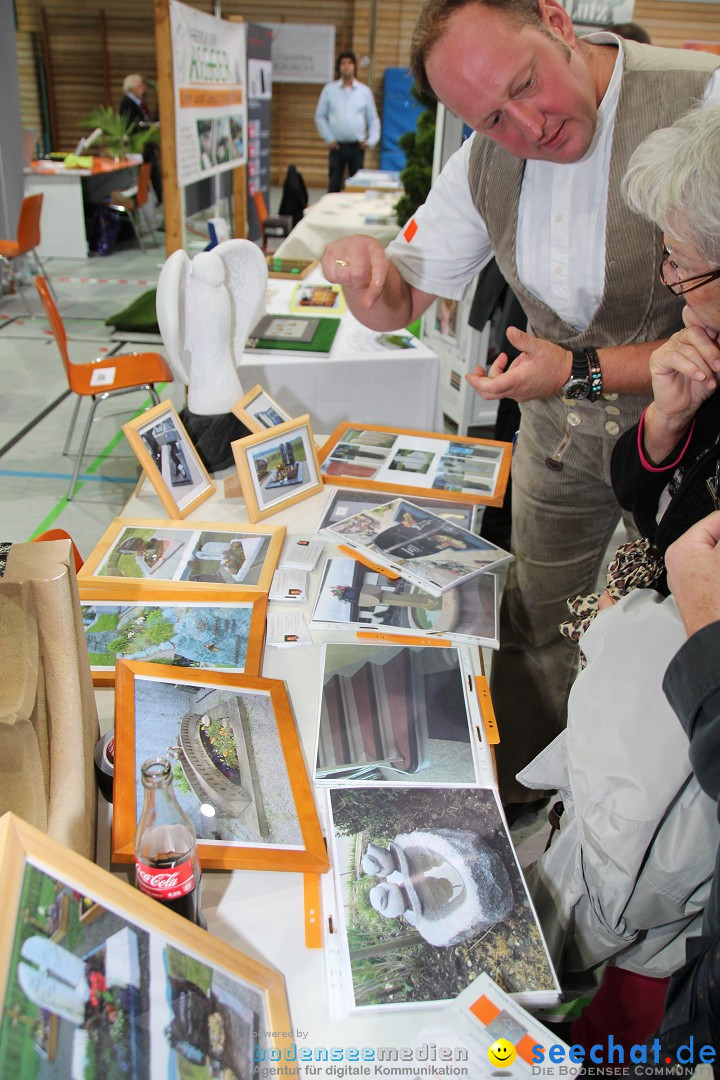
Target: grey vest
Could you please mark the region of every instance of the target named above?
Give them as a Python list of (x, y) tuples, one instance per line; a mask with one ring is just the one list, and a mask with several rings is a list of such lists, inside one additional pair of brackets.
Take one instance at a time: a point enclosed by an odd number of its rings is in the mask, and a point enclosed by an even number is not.
[(525, 309), (534, 334), (572, 349), (588, 345), (596, 347), (646, 342), (669, 335), (681, 326), (682, 299), (674, 297), (659, 281), (660, 230), (628, 208), (621, 194), (621, 182), (631, 153), (650, 132), (670, 125), (700, 100), (711, 72), (720, 65), (717, 56), (686, 50), (672, 50), (623, 41), (624, 69), (613, 137), (607, 211), (605, 282), (602, 299), (586, 331), (579, 332), (523, 287), (516, 269), (516, 241), (518, 209), (525, 162), (512, 156), (487, 137), (477, 137), (470, 158), (468, 178), (475, 203), (486, 224), (499, 267)]

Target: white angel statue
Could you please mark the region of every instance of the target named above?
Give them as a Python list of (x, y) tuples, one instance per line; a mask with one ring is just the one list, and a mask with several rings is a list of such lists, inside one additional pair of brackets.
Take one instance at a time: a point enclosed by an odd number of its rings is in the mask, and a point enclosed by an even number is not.
[(246, 240), (227, 240), (210, 251), (197, 254), (191, 261), (183, 250), (176, 251), (166, 260), (158, 279), (156, 304), (158, 323), (170, 364), (188, 388), (187, 406), (190, 413), (200, 416), (217, 416), (228, 413), (243, 394), (237, 370), (250, 331), (264, 312), (268, 273), (265, 258), (256, 244)]

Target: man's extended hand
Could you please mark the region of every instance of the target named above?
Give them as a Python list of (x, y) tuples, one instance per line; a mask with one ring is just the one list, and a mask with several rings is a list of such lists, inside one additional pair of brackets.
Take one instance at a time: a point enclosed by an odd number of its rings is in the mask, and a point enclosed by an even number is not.
[(716, 511), (694, 525), (667, 549), (665, 560), (668, 572), (668, 584), (675, 598), (688, 635), (720, 619), (720, 512)]
[(531, 336), (515, 327), (508, 327), (507, 338), (514, 347), (522, 350), (512, 364), (510, 370), (506, 370), (509, 362), (507, 353), (501, 353), (490, 367), (487, 375), (480, 369), (474, 374), (466, 374), (466, 379), (484, 400), (496, 400), (509, 397), (521, 402), (553, 396), (559, 392), (571, 373), (572, 355), (569, 351), (551, 342)]
[(387, 279), (390, 263), (383, 246), (379, 241), (369, 236), (355, 235), (331, 242), (323, 253), (322, 266), (324, 275), (329, 282), (341, 284), (346, 293), (352, 310), (353, 293), (358, 306), (367, 309), (371, 309), (382, 293)]

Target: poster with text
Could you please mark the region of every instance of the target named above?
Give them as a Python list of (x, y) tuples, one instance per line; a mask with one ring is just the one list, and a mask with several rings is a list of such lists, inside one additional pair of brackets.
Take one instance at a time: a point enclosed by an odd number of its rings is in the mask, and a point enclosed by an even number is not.
[(175, 99), (177, 164), (177, 184), (183, 186), (247, 163), (247, 117), (245, 83), (246, 61), (246, 26), (207, 15), (175, 0), (170, 1)]

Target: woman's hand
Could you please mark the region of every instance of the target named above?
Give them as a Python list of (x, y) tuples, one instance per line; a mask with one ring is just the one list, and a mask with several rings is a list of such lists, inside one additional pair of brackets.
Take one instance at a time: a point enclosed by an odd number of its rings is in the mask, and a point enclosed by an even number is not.
[(643, 437), (645, 452), (652, 462), (657, 464), (666, 458), (684, 435), (700, 405), (714, 393), (720, 380), (720, 348), (717, 341), (718, 331), (695, 324), (690, 308), (685, 307), (683, 316), (686, 326), (653, 352), (650, 359), (650, 368), (654, 399), (645, 414)]

